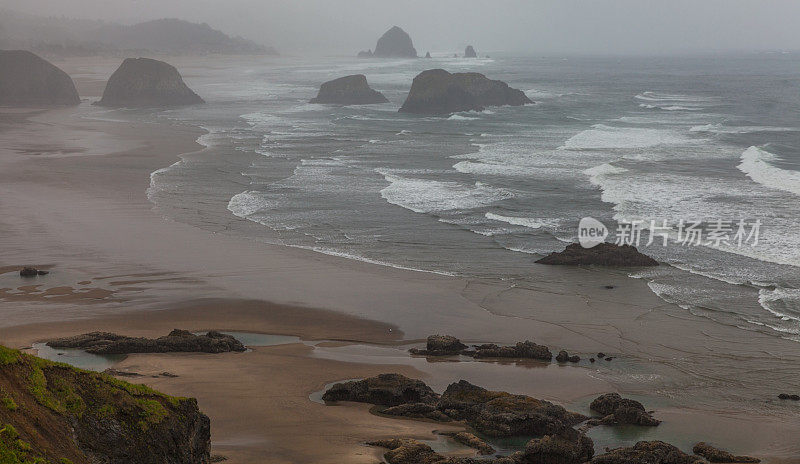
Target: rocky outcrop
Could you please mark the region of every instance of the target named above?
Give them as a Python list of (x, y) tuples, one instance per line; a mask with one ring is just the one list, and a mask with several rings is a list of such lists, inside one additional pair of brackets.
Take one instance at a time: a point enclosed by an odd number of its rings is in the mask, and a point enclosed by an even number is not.
[(408, 350), (413, 354), (417, 355), (440, 356), (456, 355), (461, 353), (468, 348), (467, 345), (463, 344), (458, 338), (447, 335), (432, 335), (427, 338), (426, 348), (425, 350), (415, 349)]
[(80, 100), (73, 81), (66, 73), (54, 65), (31, 52), (23, 50), (0, 50), (0, 106), (66, 106), (79, 104)]
[(209, 353), (242, 352), (246, 350), (245, 346), (233, 336), (211, 331), (204, 335), (197, 335), (184, 330), (174, 329), (169, 335), (153, 339), (125, 336), (112, 333), (96, 332), (48, 341), (47, 345), (54, 348), (78, 348), (94, 354), (166, 353), (171, 352), (196, 352)]
[(527, 443), (521, 462), (528, 464), (576, 464), (588, 462), (594, 456), (594, 445), (591, 439), (580, 432), (571, 429), (559, 435), (547, 435), (541, 438), (533, 439)]
[(522, 91), (511, 88), (504, 82), (497, 80), (491, 80), (479, 73), (450, 73), (441, 69), (423, 71), (415, 77), (409, 94), (399, 112), (422, 114), (446, 114), (465, 111), (481, 111), (488, 106), (521, 106), (532, 102)]
[(468, 432), (444, 432), (440, 434), (451, 438), (455, 441), (478, 451), (479, 454), (484, 455), (492, 455), (496, 450), (485, 441), (473, 434)]
[(591, 464), (640, 464), (644, 463), (651, 464), (701, 464), (705, 462), (702, 458), (695, 456), (685, 454), (681, 450), (674, 446), (660, 441), (642, 441), (637, 443), (633, 447), (621, 448), (611, 450), (604, 454), (595, 457), (591, 460)]
[(560, 435), (567, 429), (585, 420), (585, 416), (569, 412), (560, 406), (541, 400), (522, 395), (514, 395), (504, 392), (490, 391), (462, 380), (449, 386), (438, 401), (437, 408), (455, 420), (464, 420), (477, 431), (491, 437), (503, 437), (524, 435), (537, 436), (552, 434)]
[(585, 248), (579, 244), (574, 243), (567, 246), (563, 252), (555, 252), (535, 262), (540, 264), (555, 265), (592, 265), (622, 267), (633, 267), (658, 266), (659, 264), (656, 260), (639, 252), (634, 246), (603, 243), (591, 248)]
[(425, 383), (419, 380), (409, 378), (399, 374), (382, 374), (378, 376), (366, 379), (335, 384), (325, 392), (322, 398), (325, 401), (346, 401), (361, 402), (384, 406), (396, 406), (411, 403), (419, 403), (432, 404), (436, 402), (439, 397)]
[(387, 408), (381, 411), (382, 414), (393, 416), (411, 418), (425, 419), (443, 422), (449, 422), (453, 420), (450, 417), (437, 409), (435, 404), (425, 403), (407, 403)]
[(371, 58), (374, 56), (372, 51), (371, 49), (367, 51), (360, 51), (357, 55), (358, 58)]
[(357, 105), (387, 103), (388, 99), (381, 93), (370, 88), (365, 75), (351, 75), (323, 83), (316, 98), (312, 99), (309, 103), (324, 104), (349, 105)]
[(470, 45), (466, 47), (464, 57), (467, 58), (477, 58), (477, 54), (473, 46), (471, 45)]
[(476, 358), (507, 358), (534, 359), (547, 361), (551, 361), (553, 356), (548, 347), (534, 343), (530, 341), (524, 341), (512, 346), (501, 346), (494, 344), (486, 344), (477, 346), (473, 356)]
[(385, 33), (378, 41), (373, 54), (374, 57), (385, 58), (417, 58), (417, 52), (413, 45), (412, 39), (404, 30), (397, 26), (394, 26)]
[(31, 267), (25, 267), (19, 271), (20, 277), (30, 277), (41, 276), (49, 274), (49, 271), (41, 270)]
[(565, 363), (567, 362), (576, 363), (580, 361), (580, 357), (576, 355), (570, 355), (567, 351), (561, 350), (556, 357), (556, 361), (560, 363)]
[(778, 395), (778, 398), (782, 400), (800, 401), (800, 395), (794, 394), (789, 394), (783, 393)]
[(606, 425), (612, 425), (627, 424), (647, 426), (658, 426), (661, 422), (653, 418), (640, 402), (622, 397), (616, 393), (603, 394), (590, 403), (590, 410), (600, 413), (603, 417), (600, 422)]
[(95, 105), (110, 107), (164, 107), (190, 105), (204, 103), (202, 99), (186, 85), (176, 68), (164, 62), (146, 58), (127, 58), (112, 75), (107, 84), (101, 100)]
[(431, 52), (427, 52), (425, 56), (425, 58), (429, 58), (428, 59), (432, 58), (431, 54), (429, 53)]
[(2, 462), (40, 463), (157, 464), (204, 464), (209, 462), (210, 440), (210, 423), (208, 417), (201, 413), (194, 399), (169, 397), (142, 385), (133, 385), (100, 373), (84, 371), (0, 347), (0, 395), (3, 401), (0, 407), (0, 447), (13, 446), (13, 458)]
[(712, 463), (758, 463), (762, 461), (760, 459), (748, 456), (737, 456), (725, 451), (716, 448), (704, 442), (700, 442), (693, 446), (693, 453), (703, 457)]

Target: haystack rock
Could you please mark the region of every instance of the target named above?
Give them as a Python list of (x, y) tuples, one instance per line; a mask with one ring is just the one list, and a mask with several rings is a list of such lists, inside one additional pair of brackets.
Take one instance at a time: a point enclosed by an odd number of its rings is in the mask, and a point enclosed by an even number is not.
[(465, 111), (481, 111), (487, 106), (521, 106), (532, 102), (522, 91), (511, 88), (504, 82), (497, 80), (491, 80), (482, 74), (476, 73), (450, 73), (442, 69), (426, 70), (415, 77), (409, 94), (400, 111), (419, 114), (446, 114)]
[(425, 58), (429, 58), (428, 59), (432, 58), (431, 54), (429, 53), (431, 52), (427, 52), (425, 56)]
[(176, 68), (164, 62), (146, 58), (127, 58), (109, 79), (101, 100), (95, 104), (100, 106), (115, 107), (153, 107), (178, 106), (205, 103), (202, 99), (186, 85)]
[(0, 50), (0, 105), (7, 106), (61, 106), (76, 105), (81, 102), (72, 79), (63, 71), (49, 62), (28, 51), (20, 50), (14, 50), (8, 51)]
[(370, 88), (365, 75), (351, 75), (323, 83), (317, 97), (311, 100), (309, 103), (348, 105), (355, 105), (387, 103), (388, 99), (381, 93)]
[(417, 52), (413, 45), (412, 39), (404, 30), (397, 26), (394, 26), (385, 33), (378, 41), (373, 54), (375, 57), (392, 58), (417, 58)]
[(475, 50), (472, 45), (470, 45), (466, 47), (464, 57), (467, 58), (477, 58), (477, 54)]

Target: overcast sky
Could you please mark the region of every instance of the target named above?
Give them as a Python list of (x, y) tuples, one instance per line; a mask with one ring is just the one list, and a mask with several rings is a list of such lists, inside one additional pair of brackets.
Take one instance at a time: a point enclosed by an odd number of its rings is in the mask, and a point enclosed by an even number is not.
[(0, 7), (31, 13), (130, 22), (167, 17), (173, 17), (207, 23), (221, 30), (275, 46), (284, 53), (316, 52), (350, 54), (360, 49), (373, 48), (377, 37), (392, 25), (399, 25), (411, 34), (418, 52), (461, 50), (465, 44), (474, 44), (480, 52), (503, 51), (532, 54), (639, 54), (743, 50), (800, 50), (800, 0), (365, 0), (0, 0)]

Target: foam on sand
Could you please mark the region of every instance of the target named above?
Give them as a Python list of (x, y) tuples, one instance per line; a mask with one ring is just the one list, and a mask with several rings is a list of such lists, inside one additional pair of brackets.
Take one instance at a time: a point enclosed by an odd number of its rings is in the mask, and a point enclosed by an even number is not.
[(548, 226), (548, 222), (537, 218), (513, 217), (505, 216), (489, 212), (484, 215), (488, 219), (508, 223), (508, 224), (521, 226), (533, 229), (537, 229)]

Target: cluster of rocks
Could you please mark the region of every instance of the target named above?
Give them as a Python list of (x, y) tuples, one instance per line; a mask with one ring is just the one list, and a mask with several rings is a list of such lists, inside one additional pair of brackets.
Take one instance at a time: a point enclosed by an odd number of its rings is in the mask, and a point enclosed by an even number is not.
[(214, 331), (209, 332), (203, 335), (196, 335), (188, 331), (175, 329), (166, 336), (153, 339), (138, 337), (131, 337), (105, 332), (95, 332), (48, 341), (46, 345), (55, 348), (77, 348), (93, 354), (122, 354), (145, 353), (192, 352), (213, 353), (236, 352), (242, 352), (246, 350), (245, 346), (233, 336)]
[(310, 103), (321, 104), (352, 105), (387, 103), (388, 99), (381, 93), (372, 89), (368, 84), (366, 76), (360, 74), (347, 76), (323, 83), (316, 98), (310, 100)]
[(795, 394), (791, 394), (783, 393), (778, 395), (778, 398), (782, 400), (800, 401), (800, 395)]
[(49, 274), (49, 271), (41, 270), (31, 267), (25, 267), (19, 271), (20, 277), (30, 277), (41, 276)]
[(553, 265), (591, 265), (625, 267), (635, 267), (658, 266), (659, 264), (656, 260), (638, 251), (633, 245), (619, 245), (608, 243), (602, 243), (591, 248), (585, 248), (579, 244), (574, 243), (567, 246), (564, 251), (553, 253), (535, 262), (540, 264)]
[(451, 73), (441, 69), (434, 69), (422, 72), (414, 78), (411, 89), (407, 98), (399, 111), (409, 113), (433, 115), (453, 113), (467, 111), (482, 111), (488, 106), (518, 106), (534, 103), (521, 91), (510, 87), (505, 82), (488, 79), (485, 75), (478, 73)]
[(95, 105), (110, 107), (159, 107), (188, 105), (204, 103), (203, 99), (188, 87), (175, 67), (162, 61), (146, 58), (127, 58), (112, 75), (107, 84), (101, 99)]
[(694, 446), (692, 452), (696, 455), (701, 456), (712, 463), (759, 463), (760, 459), (748, 456), (740, 456), (734, 455), (726, 451), (718, 449), (704, 442), (700, 442)]
[(640, 402), (622, 397), (616, 393), (609, 393), (596, 398), (590, 405), (590, 409), (595, 412), (600, 413), (603, 417), (596, 423), (604, 425), (617, 425), (628, 424), (646, 426), (658, 426), (661, 422), (653, 417)]
[[(553, 360), (553, 355), (548, 347), (529, 341), (519, 342), (514, 345), (481, 344), (470, 347), (463, 343), (458, 338), (448, 335), (432, 335), (427, 338), (426, 349), (409, 349), (410, 354), (428, 356), (445, 356), (460, 355), (469, 356), (477, 359), (486, 358), (500, 358), (533, 359), (547, 361)], [(580, 356), (571, 356), (565, 351), (561, 351), (556, 358), (558, 362), (580, 362)]]

